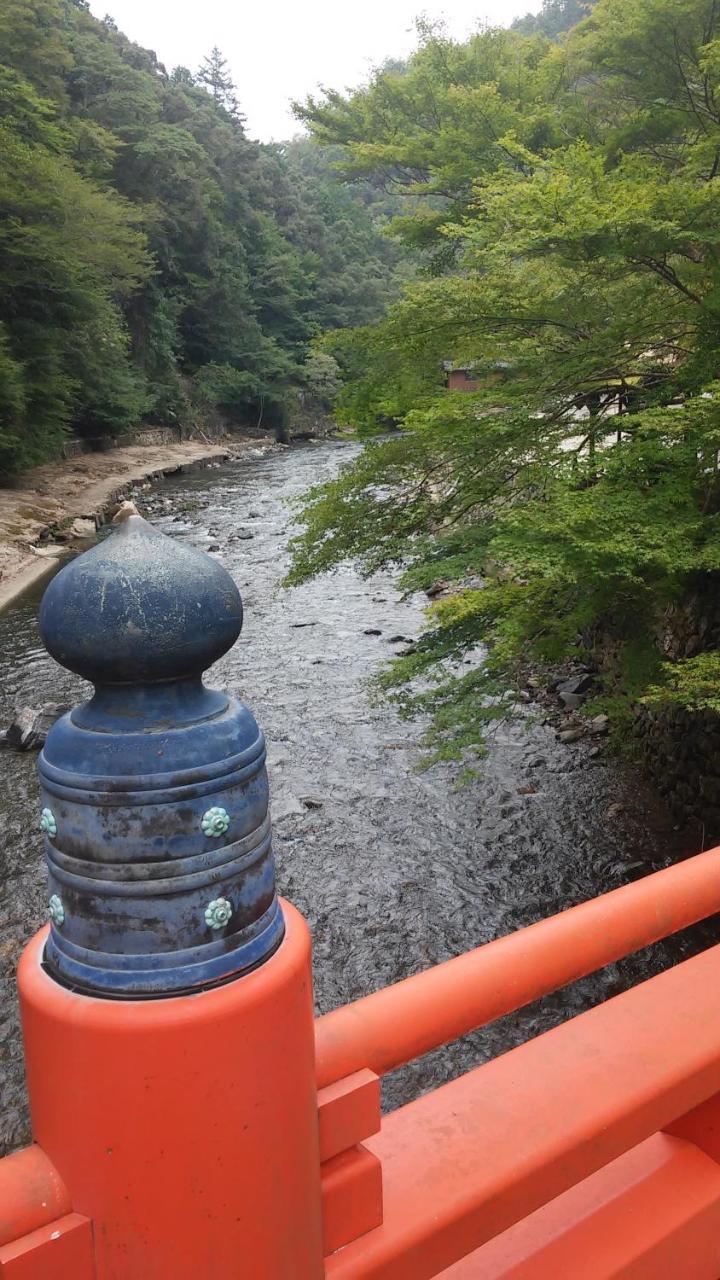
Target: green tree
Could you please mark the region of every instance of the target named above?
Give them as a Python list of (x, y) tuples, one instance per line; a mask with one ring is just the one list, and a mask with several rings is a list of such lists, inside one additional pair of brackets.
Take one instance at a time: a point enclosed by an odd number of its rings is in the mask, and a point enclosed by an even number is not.
[(72, 65), (72, 58), (68, 47), (64, 29), (64, 11), (62, 0), (4, 0), (0, 12), (0, 58), (3, 64), (13, 69), (29, 81), (45, 96), (62, 99), (64, 88), (63, 76)]
[(203, 61), (196, 75), (197, 83), (205, 87), (211, 94), (216, 104), (225, 108), (231, 116), (239, 120), (240, 115), (235, 86), (226, 60), (217, 46), (214, 46), (209, 55)]
[(391, 297), (402, 254), (383, 237), (363, 196), (357, 199), (330, 174), (330, 164), (302, 162), (290, 148), (266, 147), (246, 139), (226, 63), (215, 49), (196, 80), (186, 68), (168, 74), (153, 52), (134, 45), (111, 20), (94, 18), (84, 0), (8, 0), (0, 13), (0, 125), (4, 147), (0, 162), (2, 349), (2, 470), (11, 470), (53, 453), (67, 429), (98, 436), (115, 434), (140, 420), (190, 422), (210, 404), (234, 424), (281, 423), (305, 382), (304, 361), (319, 330), (377, 318)]
[[(592, 14), (559, 48), (536, 36), (489, 31), (458, 47), (440, 35), (427, 38), (401, 78), (379, 72), (365, 90), (308, 104), (304, 112), (320, 142), (343, 147), (347, 171), (373, 175), (444, 203), (412, 212), (395, 226), (405, 240), (436, 245), (437, 277), (413, 284), (382, 321), (343, 338), (347, 353), (339, 415), (368, 429), (393, 419), (405, 432), (373, 445), (338, 480), (312, 495), (295, 549), (294, 582), (357, 555), (367, 568), (400, 561), (408, 588), (429, 588), (439, 578), (458, 588), (431, 611), (429, 627), (415, 651), (394, 666), (384, 680), (405, 704), (434, 709), (438, 749), (452, 755), (481, 740), (485, 721), (505, 712), (495, 695), (532, 662), (552, 663), (601, 651), (614, 656), (605, 674), (606, 692), (618, 708), (642, 696), (699, 698), (692, 670), (671, 680), (656, 644), (665, 609), (717, 574), (720, 549), (717, 532), (720, 357), (717, 200), (720, 13), (711, 0), (600, 0)], [(442, 368), (446, 359), (473, 365), (481, 387), (474, 395), (444, 390)], [(458, 675), (457, 661), (480, 643), (491, 646), (487, 664)]]
[(596, 0), (544, 0), (540, 12), (536, 15), (529, 14), (524, 17), (516, 19), (512, 24), (512, 28), (528, 35), (540, 33), (553, 39), (571, 29), (590, 13)]
[(407, 208), (394, 219), (394, 229), (409, 246), (433, 251), (435, 269), (440, 272), (453, 264), (458, 241), (446, 232), (454, 219), (462, 216), (474, 198), (475, 185), (482, 175), (523, 168), (516, 144), (543, 149), (561, 140), (561, 122), (551, 95), (558, 85), (548, 66), (549, 43), (541, 36), (530, 40), (512, 31), (491, 29), (460, 45), (421, 23), (419, 50), (400, 70), (390, 66), (379, 69), (367, 88), (347, 97), (333, 91), (296, 108), (298, 116), (311, 127), (314, 138), (324, 146), (341, 146), (343, 154), (342, 172), (348, 179), (369, 179), (402, 198)]
[(340, 391), (342, 384), (338, 363), (334, 358), (326, 353), (319, 351), (310, 354), (307, 358), (303, 369), (306, 388), (309, 396), (327, 410), (332, 407)]
[(56, 125), (50, 104), (38, 97), (27, 81), (0, 67), (0, 99), (4, 105), (0, 123), (0, 308), (5, 319), (3, 351), (7, 400), (4, 405), (5, 439), (0, 456), (0, 467), (7, 469), (40, 460), (72, 420), (96, 432), (109, 420), (121, 427), (143, 409), (142, 390), (127, 367), (124, 329), (118, 303), (136, 289), (149, 271), (144, 243), (130, 208), (116, 195), (105, 191), (78, 173), (70, 156), (71, 142)]

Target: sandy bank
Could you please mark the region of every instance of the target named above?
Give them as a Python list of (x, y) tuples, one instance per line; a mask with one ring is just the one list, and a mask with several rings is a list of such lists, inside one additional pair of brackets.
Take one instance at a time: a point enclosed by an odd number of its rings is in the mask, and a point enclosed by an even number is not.
[(33, 546), (48, 527), (79, 517), (96, 518), (132, 483), (205, 460), (222, 460), (263, 444), (261, 440), (233, 441), (231, 446), (194, 442), (157, 446), (130, 446), (105, 453), (89, 454), (67, 461), (55, 461), (23, 473), (12, 489), (0, 489), (0, 609), (52, 569), (54, 560), (34, 551)]

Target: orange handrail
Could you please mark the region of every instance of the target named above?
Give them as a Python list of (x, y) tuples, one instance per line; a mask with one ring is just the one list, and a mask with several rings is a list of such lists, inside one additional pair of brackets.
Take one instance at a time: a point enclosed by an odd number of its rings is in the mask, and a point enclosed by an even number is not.
[[(677, 1163), (670, 1190), (689, 1230), (685, 1263), (675, 1270), (664, 1252), (674, 1218), (655, 1184), (647, 1187), (643, 1205), (624, 1187), (606, 1183), (605, 1205), (615, 1200), (615, 1265), (608, 1265), (601, 1219), (595, 1218), (594, 1239), (577, 1239), (561, 1265), (485, 1266), (482, 1251), (467, 1265), (466, 1280), (608, 1280), (612, 1277), (639, 1280), (715, 1280), (720, 1274), (720, 1164), (710, 1156), (717, 1128), (720, 1081), (720, 1023), (715, 996), (720, 968), (720, 947), (716, 946), (614, 997), (386, 1115), (379, 1133), (365, 1140), (366, 1150), (380, 1161), (383, 1173), (383, 1220), (381, 1228), (361, 1235), (326, 1260), (325, 1280), (429, 1280), (524, 1219), (526, 1232), (536, 1211), (574, 1189), (581, 1194), (573, 1212), (566, 1209), (549, 1236), (557, 1238), (582, 1217), (587, 1225), (597, 1208), (581, 1189), (589, 1178), (670, 1125), (680, 1142), (690, 1115), (704, 1112), (704, 1124), (696, 1145), (686, 1138), (685, 1154), (695, 1153), (690, 1166), (673, 1142)], [(635, 1189), (649, 1170), (643, 1160), (636, 1170)], [(642, 1263), (637, 1257), (651, 1245)]]
[(72, 1207), (69, 1193), (52, 1163), (38, 1145), (31, 1145), (0, 1159), (0, 1247), (69, 1213)]
[(382, 1075), (428, 1052), (720, 910), (720, 848), (715, 848), (475, 949), (322, 1016), (316, 1021), (316, 1068), (319, 1088), (366, 1067)]

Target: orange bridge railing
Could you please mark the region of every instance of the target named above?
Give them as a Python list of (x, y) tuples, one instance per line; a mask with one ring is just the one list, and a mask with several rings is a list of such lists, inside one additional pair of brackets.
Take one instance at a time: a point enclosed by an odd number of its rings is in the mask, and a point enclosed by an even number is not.
[(225, 691), (205, 688), (202, 673), (238, 639), (244, 613), (237, 587), (220, 563), (157, 532), (126, 503), (114, 534), (62, 570), (46, 589), (40, 632), (60, 663), (94, 682), (95, 695), (51, 728), (39, 765), (51, 923), (30, 942), (20, 961), (18, 984), (34, 1145), (0, 1161), (0, 1280), (522, 1280), (717, 1280), (720, 1276), (720, 947), (714, 947), (382, 1117), (379, 1078), (405, 1063), (720, 909), (720, 850), (715, 849), (463, 955), (315, 1020), (313, 1012), (311, 942), (306, 922), (275, 890), (264, 738), (249, 709)]
[(310, 954), (306, 926), (286, 903), (287, 936), (271, 960), (246, 977), (201, 995), (139, 1002), (96, 1000), (59, 987), (42, 968), (43, 930), (25, 952), (19, 975), (36, 1145), (0, 1161), (0, 1276), (16, 1280), (176, 1280), (243, 1275), (258, 1280), (378, 1278), (385, 1280), (516, 1280), (549, 1277), (716, 1278), (720, 1275), (720, 950), (714, 947), (381, 1118), (379, 1077), (426, 1052), (720, 909), (720, 850), (712, 850), (442, 964), (313, 1021), (310, 1002)]

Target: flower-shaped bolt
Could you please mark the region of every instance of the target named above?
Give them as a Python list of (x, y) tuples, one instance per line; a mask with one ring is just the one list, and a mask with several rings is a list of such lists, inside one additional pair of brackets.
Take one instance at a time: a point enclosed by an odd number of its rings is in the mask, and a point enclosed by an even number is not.
[(201, 822), (202, 831), (206, 836), (215, 838), (223, 835), (228, 829), (230, 822), (230, 816), (224, 808), (215, 806), (206, 811), (203, 816)]
[(43, 808), (40, 818), (40, 829), (50, 837), (54, 837), (57, 833), (57, 823), (51, 809), (47, 808)]
[(210, 902), (205, 911), (205, 921), (209, 928), (216, 930), (224, 928), (229, 922), (232, 916), (233, 912), (231, 903), (226, 898), (219, 898)]
[(64, 908), (61, 900), (58, 895), (52, 895), (48, 904), (48, 912), (50, 919), (55, 927), (60, 928), (64, 922), (65, 916)]

